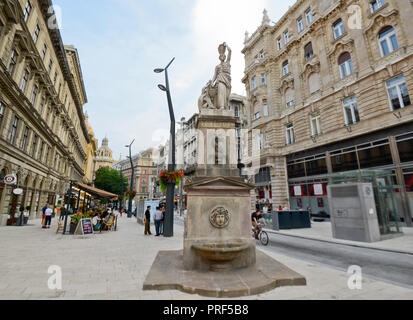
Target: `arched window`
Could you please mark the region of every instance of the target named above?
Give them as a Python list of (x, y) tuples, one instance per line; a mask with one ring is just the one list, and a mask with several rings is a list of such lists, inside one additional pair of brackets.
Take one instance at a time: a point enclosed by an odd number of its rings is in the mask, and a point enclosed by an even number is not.
[(292, 88), (288, 88), (285, 92), (286, 106), (289, 107), (293, 106), (295, 104), (295, 100), (294, 96), (295, 94), (293, 89)]
[(387, 26), (383, 28), (382, 28), (380, 32), (378, 37), (382, 56), (385, 56), (394, 51), (398, 49), (399, 47), (396, 34), (394, 28), (391, 26)]
[(283, 71), (283, 75), (287, 75), (289, 72), (290, 74), (289, 63), (287, 59), (286, 62), (285, 60), (282, 66)]
[(319, 90), (320, 88), (320, 83), (319, 74), (315, 72), (312, 72), (308, 78), (309, 87), (310, 93), (311, 94)]
[(354, 72), (353, 64), (352, 61), (351, 56), (349, 52), (343, 52), (345, 53), (341, 54), (338, 60), (338, 64), (340, 69), (341, 75), (342, 78), (346, 77)]

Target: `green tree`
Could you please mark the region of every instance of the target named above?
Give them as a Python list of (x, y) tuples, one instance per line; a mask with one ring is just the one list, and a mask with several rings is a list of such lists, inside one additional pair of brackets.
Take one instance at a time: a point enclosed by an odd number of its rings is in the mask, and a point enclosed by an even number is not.
[(118, 195), (123, 197), (124, 192), (127, 190), (128, 182), (127, 178), (120, 172), (112, 168), (108, 167), (101, 167), (96, 173), (96, 177), (94, 182), (96, 188)]

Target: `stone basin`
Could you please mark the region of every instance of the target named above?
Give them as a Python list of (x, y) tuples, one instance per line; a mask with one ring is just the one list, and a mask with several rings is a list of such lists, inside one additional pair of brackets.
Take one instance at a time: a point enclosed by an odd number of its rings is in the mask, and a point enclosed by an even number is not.
[(231, 266), (230, 262), (239, 257), (242, 252), (249, 249), (250, 244), (242, 242), (234, 242), (216, 242), (195, 244), (191, 246), (198, 254), (211, 263), (210, 268), (211, 271), (227, 271)]

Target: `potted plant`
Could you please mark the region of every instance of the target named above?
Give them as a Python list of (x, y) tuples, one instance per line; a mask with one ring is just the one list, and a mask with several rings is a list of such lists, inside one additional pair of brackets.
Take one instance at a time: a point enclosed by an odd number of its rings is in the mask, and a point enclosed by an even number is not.
[(26, 206), (26, 211), (24, 211), (24, 224), (27, 225), (30, 215), (31, 206)]
[(70, 234), (74, 234), (78, 225), (79, 222), (83, 219), (91, 218), (91, 216), (86, 214), (79, 213), (74, 215), (71, 218), (70, 228), (69, 232)]
[(17, 218), (16, 225), (19, 226), (20, 226), (23, 218), (24, 210), (25, 210), (24, 206), (20, 206), (18, 214), (17, 211), (15, 217)]

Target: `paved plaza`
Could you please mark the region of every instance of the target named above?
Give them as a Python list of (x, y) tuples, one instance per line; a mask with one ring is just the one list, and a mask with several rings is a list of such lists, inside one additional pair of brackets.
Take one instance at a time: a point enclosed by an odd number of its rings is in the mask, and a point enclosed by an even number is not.
[[(0, 269), (0, 299), (67, 299), (101, 299), (190, 300), (208, 299), (197, 295), (186, 294), (179, 291), (142, 291), (143, 284), (159, 250), (181, 250), (183, 246), (183, 227), (175, 224), (175, 238), (166, 238), (143, 235), (143, 226), (137, 224), (135, 220), (124, 217), (119, 220), (117, 232), (97, 234), (87, 238), (76, 236), (56, 234), (57, 220), (53, 219), (53, 227), (48, 230), (41, 229), (39, 220), (31, 221), (28, 227), (5, 227), (0, 229)], [(258, 248), (283, 264), (306, 277), (307, 287), (283, 287), (264, 294), (246, 297), (240, 299), (261, 299), (272, 300), (295, 299), (413, 299), (413, 290), (363, 277), (362, 290), (350, 290), (347, 285), (350, 276), (342, 271), (289, 257), (258, 246)], [(63, 285), (62, 290), (48, 290), (48, 268), (53, 265), (60, 266), (62, 270)]]

